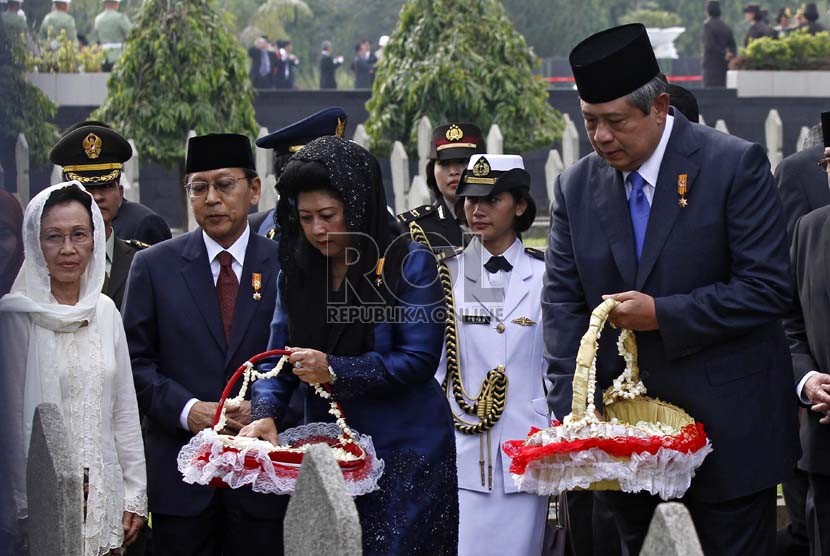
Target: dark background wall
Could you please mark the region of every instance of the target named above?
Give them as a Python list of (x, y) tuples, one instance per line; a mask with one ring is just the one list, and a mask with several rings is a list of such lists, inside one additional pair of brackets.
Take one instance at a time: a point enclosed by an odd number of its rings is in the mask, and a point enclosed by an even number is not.
[[(784, 125), (784, 156), (794, 153), (800, 127), (818, 124), (820, 112), (830, 109), (830, 100), (819, 98), (737, 98), (735, 90), (715, 89), (695, 89), (701, 112), (708, 125), (714, 125), (718, 119), (723, 119), (732, 134), (765, 145), (764, 124), (770, 108), (777, 108)], [(258, 124), (274, 131), (327, 106), (336, 105), (343, 107), (350, 116), (345, 136), (351, 137), (357, 124), (364, 122), (368, 116), (364, 106), (370, 95), (368, 90), (346, 91), (260, 91), (254, 100)], [(141, 200), (166, 218), (172, 227), (181, 227), (179, 196), (183, 178), (159, 166), (142, 160), (140, 172)], [(550, 148), (560, 148), (559, 144), (522, 154), (533, 181), (533, 192), (541, 212), (547, 212), (548, 201), (545, 189), (544, 165)], [(576, 124), (581, 136), (580, 153), (584, 155), (592, 150), (582, 127), (577, 94), (572, 90), (551, 90), (549, 98), (551, 105), (570, 116)], [(61, 130), (85, 118), (96, 107), (61, 107), (54, 121)], [(30, 169), (34, 193), (47, 186), (52, 167)], [(390, 205), (393, 204), (389, 160), (380, 160)], [(4, 164), (7, 188), (14, 190), (14, 169)], [(417, 160), (410, 159), (410, 176), (417, 174)]]

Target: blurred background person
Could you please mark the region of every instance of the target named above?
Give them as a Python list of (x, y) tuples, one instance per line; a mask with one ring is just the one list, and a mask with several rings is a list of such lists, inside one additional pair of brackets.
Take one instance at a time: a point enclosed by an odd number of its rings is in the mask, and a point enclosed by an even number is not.
[(319, 63), (320, 75), (320, 89), (336, 89), (337, 85), (335, 73), (337, 69), (341, 66), (344, 60), (342, 56), (338, 56), (334, 57), (332, 53), (332, 43), (327, 40), (322, 42), (322, 50)]
[(54, 42), (60, 37), (62, 31), (64, 31), (68, 40), (72, 42), (78, 42), (74, 17), (68, 13), (71, 0), (61, 0), (53, 2), (53, 10), (46, 15), (42, 21), (38, 36), (41, 45), (47, 45), (47, 41)]
[(104, 10), (97, 15), (94, 21), (93, 30), (90, 37), (91, 42), (100, 44), (105, 54), (105, 61), (102, 67), (103, 72), (110, 71), (115, 63), (121, 56), (128, 35), (133, 26), (126, 14), (118, 11), (121, 0), (104, 0)]
[(737, 49), (732, 28), (721, 19), (721, 11), (720, 2), (716, 0), (709, 0), (706, 5), (707, 18), (704, 24), (702, 66), (704, 87), (715, 87), (722, 88), (726, 86), (726, 76), (729, 60), (735, 56)]
[(275, 78), (275, 87), (279, 89), (293, 89), (295, 81), (295, 67), (299, 64), (299, 60), (293, 53), (293, 43), (289, 40), (282, 40), (277, 42), (277, 62)]
[(255, 89), (269, 89), (274, 87), (275, 70), (278, 66), (277, 57), (273, 49), (268, 42), (267, 37), (261, 36), (255, 40), (254, 45), (248, 49), (248, 53), (251, 60), (250, 75), (251, 80)]

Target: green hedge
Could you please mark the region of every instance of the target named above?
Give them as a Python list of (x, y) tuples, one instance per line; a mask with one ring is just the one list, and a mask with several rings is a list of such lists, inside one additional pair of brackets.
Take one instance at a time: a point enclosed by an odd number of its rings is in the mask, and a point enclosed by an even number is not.
[(435, 126), (451, 121), (468, 121), (477, 123), (485, 134), (493, 123), (498, 124), (503, 134), (505, 152), (524, 152), (536, 148), (549, 147), (562, 136), (563, 122), (561, 115), (548, 104), (547, 83), (532, 74), (538, 61), (523, 37), (509, 21), (500, 2), (496, 0), (413, 0), (403, 7), (397, 28), (392, 34), (376, 73), (372, 96), (367, 105), (369, 117), (365, 127), (372, 140), (372, 149), (383, 156), (390, 151), (393, 141), (401, 140), (412, 154), (416, 151), (417, 125), (422, 116), (427, 115)]
[(812, 36), (805, 31), (798, 31), (778, 39), (766, 38), (754, 39), (742, 52), (741, 63), (737, 66), (741, 69), (770, 70), (830, 70), (830, 32), (822, 32)]

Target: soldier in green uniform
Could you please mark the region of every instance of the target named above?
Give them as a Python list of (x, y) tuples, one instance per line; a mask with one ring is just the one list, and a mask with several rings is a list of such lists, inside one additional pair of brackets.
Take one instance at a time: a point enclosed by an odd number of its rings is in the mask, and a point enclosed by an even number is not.
[(9, 1), (0, 1), (0, 7), (3, 11), (0, 15), (2, 22), (6, 29), (6, 32), (18, 38), (22, 33), (25, 36), (27, 29), (25, 20), (18, 14), (22, 2), (15, 0)]
[(43, 44), (47, 41), (54, 41), (61, 35), (61, 31), (65, 32), (66, 36), (70, 41), (77, 42), (77, 38), (76, 27), (74, 17), (68, 14), (70, 0), (53, 1), (53, 10), (45, 16), (42, 22), (38, 36), (39, 41)]
[(109, 71), (121, 55), (127, 36), (132, 27), (131, 23), (127, 15), (118, 11), (120, 0), (104, 0), (104, 10), (96, 16), (90, 39), (90, 43), (100, 43), (105, 53), (106, 58), (103, 70)]

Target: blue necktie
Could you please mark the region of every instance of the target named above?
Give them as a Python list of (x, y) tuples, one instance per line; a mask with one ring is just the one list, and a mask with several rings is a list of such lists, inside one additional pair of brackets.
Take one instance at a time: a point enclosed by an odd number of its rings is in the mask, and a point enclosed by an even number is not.
[(629, 207), (634, 235), (637, 261), (639, 263), (643, 248), (645, 235), (649, 217), (650, 207), (649, 203), (644, 191), (645, 181), (639, 173), (635, 171), (629, 174), (628, 179), (631, 186), (631, 190), (629, 198)]

